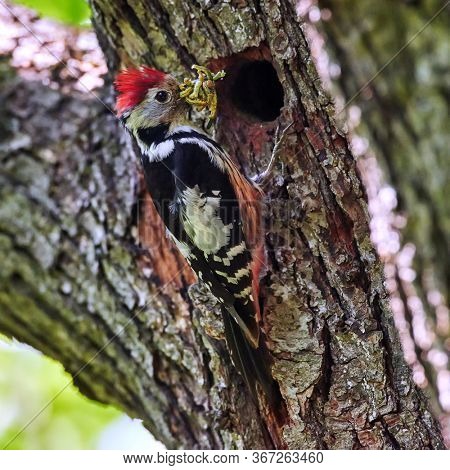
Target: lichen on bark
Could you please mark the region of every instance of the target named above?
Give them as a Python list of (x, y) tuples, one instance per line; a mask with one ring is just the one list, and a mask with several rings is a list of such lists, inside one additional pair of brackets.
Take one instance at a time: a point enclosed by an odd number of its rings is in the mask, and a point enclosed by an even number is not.
[[(135, 155), (113, 116), (96, 101), (64, 96), (44, 88), (20, 83), (11, 92), (4, 112), (35, 141), (44, 138), (41, 148), (55, 156), (51, 163), (40, 160), (38, 144), (2, 153), (1, 198), (9, 202), (0, 219), (0, 247), (15, 247), (2, 253), (12, 268), (0, 277), (1, 309), (0, 330), (29, 342), (62, 362), (72, 374), (88, 363), (75, 380), (82, 391), (93, 398), (118, 405), (130, 415), (140, 417), (156, 437), (172, 448), (441, 448), (440, 432), (427, 408), (426, 400), (413, 384), (402, 355), (386, 300), (381, 267), (370, 240), (365, 195), (344, 135), (335, 126), (329, 99), (320, 86), (299, 20), (290, 2), (204, 2), (186, 3), (150, 0), (144, 2), (91, 0), (94, 23), (112, 75), (123, 65), (145, 63), (178, 73), (195, 62), (209, 62), (212, 67), (236, 64), (235, 77), (241, 73), (240, 65), (260, 59), (272, 64), (284, 94), (284, 106), (278, 119), (264, 122), (236, 106), (231, 85), (224, 84), (216, 136), (248, 174), (267, 159), (277, 124), (294, 123), (281, 155), (284, 171), (277, 171), (266, 197), (268, 266), (261, 282), (264, 307), (263, 327), (273, 359), (273, 371), (288, 411), (284, 421), (273, 424), (271, 410), (259, 412), (232, 363), (201, 289), (191, 289), (182, 264), (171, 283), (162, 283), (164, 269), (180, 260), (173, 248), (147, 245), (134, 237), (143, 223), (160, 230), (148, 205), (135, 207), (142, 193)], [(23, 167), (36, 163), (49, 182), (32, 193), (27, 180), (19, 178)], [(14, 108), (21, 95), (28, 97), (23, 106), (32, 106), (33, 97), (42, 96), (45, 119), (37, 112), (27, 121)], [(44, 266), (39, 258), (47, 238), (58, 237)], [(36, 135), (40, 120), (47, 122), (50, 128)], [(20, 157), (27, 163), (18, 168), (13, 163)], [(111, 105), (110, 89), (105, 90), (105, 101)], [(52, 122), (70, 122), (67, 129)], [(16, 214), (19, 209), (27, 224)], [(166, 264), (159, 256), (168, 255)]]

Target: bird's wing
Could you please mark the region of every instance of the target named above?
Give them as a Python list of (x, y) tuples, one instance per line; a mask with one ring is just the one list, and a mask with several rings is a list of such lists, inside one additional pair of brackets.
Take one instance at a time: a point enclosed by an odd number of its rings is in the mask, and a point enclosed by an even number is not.
[(260, 338), (255, 305), (258, 300), (253, 297), (252, 274), (252, 257), (244, 235), (238, 199), (218, 155), (213, 155), (217, 148), (211, 144), (199, 143), (193, 140), (176, 142), (172, 161), (176, 190), (176, 194), (172, 210), (179, 215), (180, 224), (178, 233), (173, 233), (180, 249), (199, 277), (210, 287), (212, 292), (217, 298), (231, 309), (230, 313), (242, 328), (251, 344), (256, 346)]

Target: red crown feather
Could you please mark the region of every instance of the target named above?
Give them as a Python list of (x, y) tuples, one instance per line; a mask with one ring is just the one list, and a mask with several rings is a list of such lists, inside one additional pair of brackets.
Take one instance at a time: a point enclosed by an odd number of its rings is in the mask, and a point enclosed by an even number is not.
[(166, 74), (158, 70), (145, 66), (143, 66), (138, 69), (132, 68), (126, 69), (118, 73), (115, 80), (114, 85), (118, 93), (119, 93), (116, 102), (116, 110), (119, 115), (123, 113), (124, 111), (137, 105), (143, 100), (148, 90), (156, 86), (162, 82), (166, 76)]

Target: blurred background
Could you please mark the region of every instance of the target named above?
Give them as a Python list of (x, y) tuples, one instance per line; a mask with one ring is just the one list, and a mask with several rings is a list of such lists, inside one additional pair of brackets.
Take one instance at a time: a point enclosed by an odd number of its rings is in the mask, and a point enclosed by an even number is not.
[[(396, 174), (382, 158), (384, 141), (397, 142), (394, 135), (383, 141), (383, 126), (370, 108), (365, 108), (364, 101), (372, 104), (377, 102), (376, 87), (361, 88), (363, 101), (347, 100), (362, 83), (353, 83), (342, 70), (344, 63), (353, 80), (360, 71), (363, 82), (365, 74), (370, 77), (387, 62), (388, 57), (360, 63), (361, 69), (352, 68), (347, 51), (362, 42), (370, 51), (389, 50), (390, 43), (370, 44), (364, 35), (349, 26), (347, 36), (342, 36), (333, 19), (345, 25), (345, 13), (367, 19), (369, 27), (362, 21), (357, 25), (367, 32), (374, 28), (383, 31), (385, 13), (373, 6), (373, 2), (344, 2), (340, 14), (336, 7), (340, 2), (298, 1), (298, 13), (306, 22), (306, 30), (316, 64), (324, 84), (336, 101), (337, 117), (348, 132), (369, 199), (372, 238), (384, 263), (391, 303), (407, 361), (413, 371), (414, 379), (429, 397), (435, 414), (440, 419), (448, 445), (450, 441), (450, 374), (449, 370), (450, 328), (449, 312), (443, 297), (423, 263), (417, 263), (417, 246), (402, 237), (409, 217), (403, 199), (410, 189), (397, 187), (384, 174)], [(138, 421), (129, 418), (116, 409), (98, 404), (82, 396), (70, 381), (62, 366), (29, 347), (0, 336), (0, 444), (4, 445), (23, 429), (10, 448), (35, 449), (151, 449), (159, 445)], [(87, 94), (102, 87), (107, 69), (89, 20), (90, 10), (84, 0), (25, 0), (12, 3), (0, 0), (0, 67), (3, 72), (11, 67), (23, 78), (69, 94)], [(434, 124), (417, 137), (421, 143), (429, 146), (429, 155), (435, 154), (433, 148), (436, 143), (446, 155), (443, 168), (448, 167), (448, 132), (442, 131), (448, 110), (429, 90), (448, 96), (448, 92), (441, 92), (448, 74), (436, 73), (435, 64), (448, 71), (449, 43), (445, 28), (446, 20), (441, 18), (414, 47), (434, 50), (434, 57), (422, 53), (423, 61), (418, 65), (417, 76), (422, 87), (411, 91), (408, 79), (408, 56), (403, 58), (380, 83), (396, 94), (398, 101), (404, 97), (409, 107), (414, 90), (419, 95), (411, 110), (390, 98), (388, 105), (381, 102), (385, 119), (398, 113), (413, 113), (412, 128), (417, 109)], [(402, 17), (395, 18), (398, 29), (404, 36), (399, 39), (401, 45), (423, 25), (423, 18), (412, 14), (410, 24)], [(34, 422), (26, 426), (30, 419), (66, 386), (64, 390)], [(413, 221), (420, 229), (433, 221), (420, 220)], [(440, 44), (434, 42), (433, 29), (440, 30)], [(403, 2), (408, 8), (411, 3), (419, 3), (425, 11), (429, 2)], [(399, 122), (386, 122), (385, 127), (392, 131)], [(408, 118), (400, 126), (402, 132), (408, 132)], [(437, 244), (449, 245), (444, 233), (444, 240), (436, 240)], [(381, 147), (374, 150), (373, 141)], [(447, 258), (441, 264), (449, 266)], [(370, 135), (376, 128), (378, 135)], [(448, 227), (448, 216), (443, 222)], [(434, 131), (437, 137), (431, 142)]]
[[(84, 397), (71, 382), (71, 377), (60, 364), (28, 346), (0, 335), (0, 449), (14, 438), (8, 448), (15, 449), (120, 449), (139, 450), (162, 448), (162, 444), (158, 443), (139, 421), (130, 418), (111, 406), (106, 406)], [(0, 68), (4, 62), (10, 64), (26, 79), (39, 81), (52, 88), (84, 93), (103, 84), (102, 74), (107, 71), (95, 36), (90, 27), (90, 9), (84, 0), (26, 0), (15, 3), (0, 4)], [(77, 81), (57, 59), (63, 59), (70, 69), (82, 81)], [(35, 420), (28, 424), (33, 417), (50, 402), (52, 402)], [(40, 42), (33, 35), (39, 35)]]
[[(0, 441), (2, 447), (15, 437), (9, 448), (16, 449), (125, 449), (133, 450), (154, 449), (163, 444), (158, 444), (138, 420), (133, 420), (111, 406), (105, 406), (84, 397), (71, 383), (71, 376), (66, 373), (61, 365), (28, 346), (0, 336)], [(47, 409), (26, 427), (31, 418), (51, 401)], [(15, 438), (16, 434), (23, 429), (20, 435)]]

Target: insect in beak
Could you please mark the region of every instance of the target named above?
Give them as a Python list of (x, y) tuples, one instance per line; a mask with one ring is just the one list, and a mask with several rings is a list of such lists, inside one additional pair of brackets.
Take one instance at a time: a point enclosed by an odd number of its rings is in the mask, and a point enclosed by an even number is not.
[(209, 112), (207, 128), (211, 126), (212, 122), (216, 119), (217, 113), (217, 95), (215, 86), (215, 82), (224, 78), (226, 74), (224, 70), (222, 70), (216, 73), (211, 72), (207, 67), (197, 65), (193, 65), (191, 68), (197, 72), (197, 79), (185, 78), (183, 82), (179, 85), (180, 91), (180, 97), (184, 99), (187, 103), (197, 108), (198, 111), (208, 110)]

